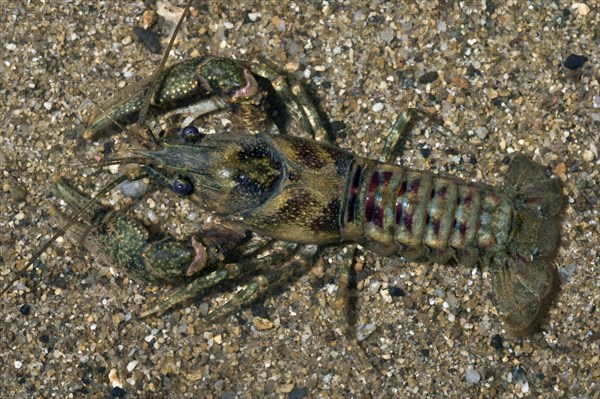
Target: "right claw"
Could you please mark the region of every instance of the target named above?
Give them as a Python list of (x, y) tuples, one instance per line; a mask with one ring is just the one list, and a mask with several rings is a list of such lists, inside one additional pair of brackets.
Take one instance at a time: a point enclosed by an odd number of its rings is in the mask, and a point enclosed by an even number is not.
[[(117, 266), (124, 271), (150, 282), (168, 281), (174, 282), (190, 277), (196, 277), (201, 270), (228, 262), (236, 261), (240, 256), (245, 243), (249, 241), (250, 233), (243, 230), (221, 225), (207, 228), (188, 240), (179, 241), (165, 234), (160, 237), (154, 237), (142, 223), (122, 213), (97, 205), (86, 216), (86, 224), (76, 224), (70, 231), (69, 236), (78, 243), (82, 243), (95, 256), (104, 257), (106, 261)], [(57, 183), (57, 191), (69, 206), (77, 210), (89, 201), (87, 197), (72, 188), (66, 181), (61, 179)]]

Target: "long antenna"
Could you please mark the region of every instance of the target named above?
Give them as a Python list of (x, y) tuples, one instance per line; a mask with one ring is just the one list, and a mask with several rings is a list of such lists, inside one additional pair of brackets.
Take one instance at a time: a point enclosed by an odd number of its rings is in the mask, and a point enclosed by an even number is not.
[(54, 235), (38, 250), (22, 270), (4, 287), (0, 293), (0, 298), (5, 294), (16, 281), (23, 277), (25, 273), (42, 254), (60, 237), (87, 211), (96, 204), (97, 200), (101, 198), (117, 186), (127, 179), (127, 175), (118, 177), (110, 183), (94, 197), (83, 207)]
[(163, 71), (178, 33), (189, 11), (192, 1), (193, 0), (189, 0), (175, 29), (172, 35), (166, 50), (163, 55), (159, 66), (154, 75), (155, 78), (146, 90), (147, 90), (144, 102), (140, 109), (137, 123), (140, 127), (143, 125), (146, 119), (153, 96), (159, 81), (158, 77)]
[[(16, 281), (23, 277), (26, 272), (53, 243), (60, 237), (87, 211), (101, 198), (128, 178), (124, 175), (115, 179), (105, 187), (83, 207), (55, 234), (35, 253), (31, 259), (25, 266), (0, 292), (0, 298), (4, 295)], [(147, 116), (152, 98), (158, 84), (158, 79), (156, 79), (163, 71), (174, 43), (177, 35), (183, 23), (189, 12), (192, 0), (189, 0), (175, 29), (172, 35), (166, 50), (162, 57), (160, 65), (154, 75), (155, 79), (153, 79), (152, 83), (146, 90), (144, 103), (140, 109), (138, 120), (138, 125), (143, 125)]]

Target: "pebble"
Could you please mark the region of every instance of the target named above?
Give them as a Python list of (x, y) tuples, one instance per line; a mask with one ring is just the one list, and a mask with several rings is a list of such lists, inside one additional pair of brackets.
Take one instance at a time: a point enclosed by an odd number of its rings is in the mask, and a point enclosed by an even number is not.
[(384, 108), (384, 104), (380, 102), (376, 103), (372, 106), (373, 113), (374, 112), (379, 112), (383, 110)]
[(581, 16), (585, 16), (588, 15), (589, 11), (589, 6), (583, 3), (575, 2), (570, 7), (570, 9), (576, 13)]
[(147, 50), (154, 54), (157, 54), (161, 53), (162, 49), (159, 36), (153, 31), (146, 29), (148, 28), (134, 27), (133, 31), (137, 38)]
[(466, 371), (465, 378), (466, 378), (466, 382), (470, 384), (475, 384), (479, 383), (480, 379), (480, 375), (475, 369), (470, 366), (469, 366)]
[(475, 133), (477, 137), (481, 139), (485, 139), (488, 136), (489, 132), (487, 128), (483, 127), (479, 127), (475, 129)]
[(294, 390), (295, 385), (291, 383), (285, 383), (287, 384), (282, 384), (279, 388), (280, 393), (284, 393), (284, 394), (292, 392), (293, 388)]
[(146, 9), (143, 13), (142, 17), (143, 25), (144, 29), (148, 29), (156, 23), (158, 19), (158, 15), (156, 11), (152, 9)]
[(120, 184), (118, 187), (122, 194), (127, 197), (140, 198), (146, 193), (147, 189), (147, 185), (143, 178), (138, 180), (132, 181), (127, 180)]
[(272, 329), (274, 325), (273, 322), (268, 319), (260, 317), (254, 317), (252, 320), (253, 325), (259, 330), (263, 331), (266, 330)]
[(431, 83), (438, 79), (439, 75), (437, 71), (429, 71), (431, 72), (427, 72), (419, 77), (418, 81), (420, 82), (418, 83), (424, 84)]
[(565, 60), (563, 64), (565, 67), (572, 70), (576, 70), (582, 67), (588, 60), (588, 58), (582, 55), (570, 54)]
[(120, 387), (113, 387), (111, 390), (111, 397), (114, 398), (121, 398), (125, 397), (126, 393), (126, 391)]
[(586, 149), (583, 153), (583, 159), (586, 161), (591, 161), (596, 157), (593, 151)]
[(139, 362), (138, 360), (134, 360), (130, 362), (129, 362), (126, 367), (127, 370), (130, 374), (133, 371)]
[(109, 371), (109, 375), (108, 375), (110, 383), (111, 383), (112, 387), (118, 387), (122, 388), (123, 384), (122, 380), (118, 377), (117, 369), (114, 368)]

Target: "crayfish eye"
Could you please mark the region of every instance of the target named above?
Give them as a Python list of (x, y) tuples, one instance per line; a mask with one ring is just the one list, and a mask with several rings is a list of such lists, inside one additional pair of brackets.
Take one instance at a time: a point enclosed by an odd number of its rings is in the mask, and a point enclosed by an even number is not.
[(176, 193), (181, 195), (185, 195), (191, 193), (193, 190), (193, 186), (189, 178), (180, 176), (175, 179), (172, 184), (172, 190)]
[(203, 136), (203, 135), (199, 130), (198, 128), (192, 125), (189, 125), (182, 129), (181, 134), (182, 137), (186, 143), (196, 143), (200, 141)]

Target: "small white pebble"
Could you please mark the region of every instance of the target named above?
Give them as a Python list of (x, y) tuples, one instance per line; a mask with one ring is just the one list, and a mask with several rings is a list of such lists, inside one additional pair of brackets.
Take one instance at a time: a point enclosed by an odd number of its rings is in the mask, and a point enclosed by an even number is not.
[(248, 13), (248, 19), (253, 22), (255, 22), (258, 18), (260, 15), (260, 13), (252, 12), (254, 13)]
[(232, 29), (235, 26), (230, 22), (227, 21), (223, 23), (224, 28), (228, 30)]
[(117, 387), (122, 388), (123, 384), (117, 373), (117, 370), (114, 368), (109, 371), (109, 373), (108, 377), (112, 387)]
[(145, 194), (147, 190), (147, 186), (142, 178), (139, 180), (131, 181), (127, 180), (120, 184), (118, 187), (122, 194), (127, 197), (140, 198)]
[(384, 108), (384, 104), (380, 102), (376, 103), (372, 106), (373, 113), (374, 112), (379, 112), (383, 110)]
[(585, 4), (576, 2), (571, 5), (570, 9), (576, 13), (581, 16), (585, 16), (588, 15), (589, 11), (589, 7)]
[(126, 367), (128, 372), (131, 373), (135, 368), (139, 362), (140, 361), (134, 360), (130, 362), (129, 362), (127, 366)]
[(128, 35), (127, 37), (126, 35), (126, 37), (122, 39), (121, 44), (126, 45), (127, 45), (131, 44), (133, 40), (132, 41), (132, 37)]
[(475, 384), (479, 382), (480, 380), (480, 374), (474, 369), (470, 366), (469, 366), (466, 371), (465, 378), (466, 376), (466, 382), (470, 384)]
[(594, 153), (590, 150), (585, 150), (583, 153), (583, 159), (588, 162), (593, 160), (594, 158)]
[(388, 289), (383, 289), (385, 290), (381, 290), (380, 293), (384, 302), (387, 303), (392, 303), (393, 301), (392, 297), (390, 294)]
[(25, 216), (25, 215), (22, 211), (20, 212), (19, 213), (15, 215), (15, 219), (18, 220), (23, 220)]
[(14, 366), (16, 369), (20, 369), (22, 367), (23, 363), (20, 361), (16, 360), (15, 362), (14, 360)]
[(156, 338), (155, 337), (154, 335), (149, 335), (145, 337), (144, 340), (149, 343)]
[(148, 218), (151, 223), (155, 223), (156, 219), (157, 221), (157, 217), (156, 215), (152, 210), (148, 210), (147, 213)]

